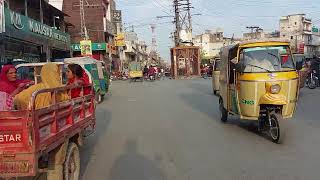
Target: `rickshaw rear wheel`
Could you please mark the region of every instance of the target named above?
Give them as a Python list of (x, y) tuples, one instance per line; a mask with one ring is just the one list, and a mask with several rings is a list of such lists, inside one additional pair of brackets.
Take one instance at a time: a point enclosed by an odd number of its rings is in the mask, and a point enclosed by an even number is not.
[(227, 122), (228, 117), (228, 113), (226, 109), (224, 107), (223, 101), (221, 97), (220, 96), (219, 102), (220, 116), (220, 120), (225, 123), (226, 122)]
[(273, 111), (269, 113), (269, 122), (271, 123), (271, 127), (269, 124), (269, 134), (271, 138), (271, 139), (274, 143), (278, 143), (279, 144), (283, 143), (283, 142), (285, 138), (286, 124), (286, 120), (283, 120), (283, 119), (282, 115)]

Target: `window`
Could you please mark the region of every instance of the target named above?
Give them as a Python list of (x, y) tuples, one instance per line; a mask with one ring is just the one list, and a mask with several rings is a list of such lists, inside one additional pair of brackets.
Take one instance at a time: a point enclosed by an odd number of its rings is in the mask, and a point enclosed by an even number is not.
[(297, 22), (295, 22), (295, 25), (297, 25)]
[(247, 48), (243, 50), (243, 56), (242, 60), (245, 67), (244, 72), (277, 72), (294, 70), (295, 68), (294, 63), (293, 63), (290, 51), (289, 46), (273, 46), (271, 47), (261, 47)]
[(291, 39), (293, 39), (293, 36), (291, 36)]

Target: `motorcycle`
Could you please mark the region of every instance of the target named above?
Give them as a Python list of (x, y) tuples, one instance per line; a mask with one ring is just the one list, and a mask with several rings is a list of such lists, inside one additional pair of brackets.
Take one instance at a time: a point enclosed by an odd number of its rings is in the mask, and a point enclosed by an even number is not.
[(319, 77), (318, 79), (316, 70), (312, 70), (308, 76), (307, 80), (306, 81), (306, 85), (309, 87), (307, 88), (314, 89), (318, 86), (319, 86)]
[(205, 79), (209, 78), (208, 77), (208, 74), (206, 73), (201, 73), (201, 77)]
[(149, 80), (151, 81), (155, 81), (156, 79), (155, 75), (149, 75)]

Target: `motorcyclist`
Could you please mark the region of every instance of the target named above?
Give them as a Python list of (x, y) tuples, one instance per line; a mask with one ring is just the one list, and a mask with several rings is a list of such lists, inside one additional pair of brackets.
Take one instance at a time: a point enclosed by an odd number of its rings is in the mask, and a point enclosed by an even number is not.
[(153, 76), (154, 78), (156, 74), (156, 70), (152, 65), (149, 69), (148, 73), (149, 77)]
[(148, 73), (149, 71), (149, 69), (147, 65), (146, 65), (144, 68), (143, 73), (145, 77)]
[(320, 62), (320, 58), (315, 56), (314, 56), (311, 62), (311, 68), (312, 72), (314, 69), (316, 72), (317, 77), (319, 78), (320, 76), (320, 72), (319, 68)]

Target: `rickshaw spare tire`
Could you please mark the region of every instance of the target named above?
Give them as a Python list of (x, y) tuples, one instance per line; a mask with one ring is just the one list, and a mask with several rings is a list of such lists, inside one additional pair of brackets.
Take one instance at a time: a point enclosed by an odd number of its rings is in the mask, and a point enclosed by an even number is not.
[[(277, 113), (274, 111), (273, 111), (269, 113), (269, 121), (271, 121), (271, 123), (272, 127), (269, 127), (269, 134), (271, 139), (274, 143), (278, 143), (279, 144), (283, 143), (285, 138), (287, 127), (287, 121), (289, 120), (284, 120), (281, 114)], [(275, 133), (277, 134), (274, 134)]]
[(71, 142), (73, 143), (69, 143), (65, 160), (63, 167), (63, 172), (64, 180), (78, 180), (80, 175), (80, 154), (78, 146), (75, 143)]
[(227, 123), (228, 117), (228, 113), (226, 109), (224, 107), (223, 101), (221, 97), (219, 99), (219, 103), (220, 117), (221, 119), (220, 120), (225, 123), (226, 121)]

